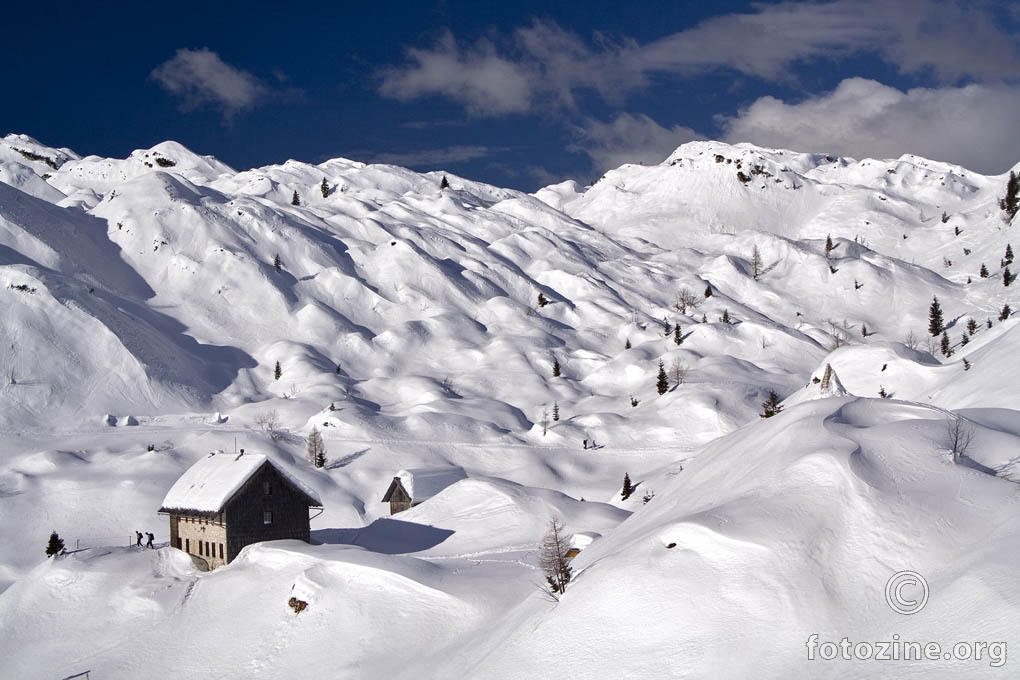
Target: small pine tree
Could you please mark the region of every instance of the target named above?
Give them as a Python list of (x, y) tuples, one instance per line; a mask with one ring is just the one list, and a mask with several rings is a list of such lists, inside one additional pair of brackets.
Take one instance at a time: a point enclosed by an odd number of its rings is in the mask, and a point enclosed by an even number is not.
[(561, 373), (561, 368), (558, 359), (554, 358), (552, 369), (552, 373), (553, 377), (560, 377)]
[(831, 235), (827, 235), (825, 246), (825, 255), (827, 259), (829, 258), (832, 250), (833, 250), (834, 246), (833, 242), (831, 238)]
[(967, 333), (963, 333), (962, 335), (961, 333), (961, 340), (960, 342), (961, 346), (968, 344), (970, 337)]
[(673, 332), (672, 326), (668, 320), (664, 316), (664, 336), (669, 337)]
[(1010, 285), (1014, 278), (1010, 271), (1008, 266), (1003, 269), (1003, 285), (1007, 287)]
[(631, 341), (630, 341), (628, 337), (625, 342), (625, 349), (631, 349), (632, 347)]
[(933, 301), (930, 307), (929, 314), (929, 325), (928, 329), (931, 336), (935, 337), (943, 333), (944, 329), (943, 318), (941, 307), (938, 302), (937, 297), (933, 297)]
[(759, 415), (762, 418), (770, 418), (782, 411), (783, 407), (780, 403), (780, 399), (778, 395), (774, 390), (770, 390), (769, 395), (766, 401), (762, 403), (763, 413)]
[(278, 272), (282, 272), (282, 262), (279, 254), (275, 254), (273, 262), (274, 269)]
[(1011, 244), (1007, 244), (1004, 255), (1004, 260), (1007, 265), (1013, 263), (1014, 257), (1013, 250), (1012, 252)]
[(730, 324), (732, 322), (728, 313), (728, 309), (724, 309), (724, 311), (720, 319), (721, 322), (726, 324)]
[(280, 362), (276, 361), (274, 369), (274, 379), (279, 380), (282, 375), (282, 368)]
[(988, 329), (991, 329), (993, 327), (993, 323), (991, 319), (987, 317), (986, 321), (986, 325)]
[(558, 402), (554, 402), (552, 410), (552, 415), (553, 421), (560, 421), (560, 414), (558, 404)]
[(705, 290), (704, 295), (705, 298), (709, 298), (713, 295), (713, 291), (711, 285), (707, 285)]
[(972, 335), (976, 332), (977, 328), (977, 323), (973, 318), (969, 318), (966, 325), (967, 332)]
[(625, 473), (621, 495), (621, 500), (626, 500), (630, 497), (633, 492), (633, 488), (632, 483), (629, 477), (629, 473)]
[(683, 337), (681, 331), (681, 327), (679, 323), (674, 327), (674, 343), (677, 345), (681, 345), (683, 341)]
[(546, 577), (547, 591), (550, 596), (555, 599), (564, 592), (572, 577), (572, 570), (568, 554), (570, 549), (567, 535), (562, 522), (557, 516), (549, 521), (547, 532), (543, 539), (539, 555), (539, 565)]
[(764, 269), (763, 258), (757, 245), (754, 245), (751, 259), (752, 275), (754, 280), (758, 281)]
[(862, 322), (861, 334), (862, 332), (862, 337), (867, 337), (868, 335), (868, 330), (865, 323), (864, 325)]
[(880, 385), (880, 389), (878, 393), (881, 398), (888, 398), (888, 394), (884, 388), (885, 387)]
[(707, 314), (703, 314), (701, 322), (701, 323), (706, 324), (708, 323), (707, 318)]
[(547, 306), (548, 302), (547, 298), (545, 297), (543, 293), (539, 292), (537, 300), (538, 305), (541, 307)]
[(444, 175), (441, 180), (440, 185), (440, 189), (443, 190), (447, 189), (451, 186), (450, 185), (446, 176)]
[(313, 426), (312, 430), (307, 439), (307, 454), (309, 462), (317, 468), (323, 468), (326, 464), (326, 451), (321, 433)]
[(669, 387), (669, 383), (667, 375), (665, 371), (663, 361), (660, 359), (658, 366), (658, 372), (656, 386), (658, 394), (661, 395), (666, 393)]
[(982, 278), (989, 278), (989, 272), (985, 263), (982, 263), (980, 267), (979, 276)]
[(966, 371), (970, 369), (971, 365), (968, 359), (966, 358), (962, 359), (964, 370)]
[(327, 198), (329, 194), (329, 185), (326, 178), (324, 177), (320, 185), (320, 190), (323, 198)]
[(301, 204), (299, 195), (296, 189), (293, 193), (292, 197), (291, 204), (295, 206), (300, 206)]
[(1011, 171), (1007, 182), (1006, 193), (1004, 197), (1000, 200), (999, 205), (1004, 213), (1004, 220), (1009, 224), (1020, 209), (1020, 177), (1013, 171)]
[(1011, 315), (1011, 309), (1009, 305), (1005, 304), (1000, 313), (998, 320), (1003, 321), (1007, 320)]
[(48, 558), (59, 554), (64, 550), (64, 542), (58, 535), (56, 531), (52, 531), (45, 553)]
[(947, 331), (943, 331), (940, 344), (940, 349), (942, 354), (947, 357), (951, 356), (953, 353), (951, 347), (951, 343)]

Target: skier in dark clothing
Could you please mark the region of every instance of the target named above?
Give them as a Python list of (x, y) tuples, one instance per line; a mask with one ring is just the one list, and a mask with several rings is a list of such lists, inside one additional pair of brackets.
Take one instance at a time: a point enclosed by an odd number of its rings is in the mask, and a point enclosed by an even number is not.
[(136, 545), (137, 547), (141, 547), (142, 543), (141, 542), (143, 537), (141, 532), (136, 531)]
[(146, 547), (154, 550), (153, 540), (154, 542), (154, 535), (150, 532), (146, 532), (147, 540)]

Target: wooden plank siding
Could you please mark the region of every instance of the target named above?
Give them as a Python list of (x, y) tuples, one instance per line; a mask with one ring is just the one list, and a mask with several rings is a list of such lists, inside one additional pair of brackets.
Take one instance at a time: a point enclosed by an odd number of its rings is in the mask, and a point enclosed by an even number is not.
[[(271, 465), (267, 463), (261, 466), (228, 501), (222, 514), (225, 518), (226, 530), (226, 563), (232, 561), (245, 546), (262, 541), (286, 539), (298, 539), (310, 543), (309, 499), (307, 495), (296, 488)], [(267, 523), (266, 512), (271, 513), (271, 520)]]

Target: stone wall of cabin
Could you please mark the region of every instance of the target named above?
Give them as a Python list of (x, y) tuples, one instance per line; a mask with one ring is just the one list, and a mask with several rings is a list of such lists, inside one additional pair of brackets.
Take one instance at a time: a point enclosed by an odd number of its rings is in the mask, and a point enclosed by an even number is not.
[[(268, 463), (260, 467), (232, 498), (223, 512), (228, 528), (226, 538), (226, 562), (232, 561), (244, 546), (261, 541), (287, 539), (297, 539), (310, 542), (309, 508), (307, 498), (299, 492)], [(271, 513), (271, 521), (267, 523), (267, 512)]]
[(227, 531), (222, 522), (222, 514), (218, 517), (210, 519), (194, 518), (183, 516), (171, 516), (171, 546), (175, 547), (186, 552), (204, 562), (210, 570), (227, 563)]

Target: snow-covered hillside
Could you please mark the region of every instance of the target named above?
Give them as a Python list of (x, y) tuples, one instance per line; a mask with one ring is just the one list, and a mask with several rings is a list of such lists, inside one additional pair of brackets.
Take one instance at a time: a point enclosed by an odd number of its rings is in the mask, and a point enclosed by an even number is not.
[[(958, 676), (996, 671), (986, 661), (903, 663), (808, 661), (804, 642), (812, 632), (825, 639), (1016, 640), (1020, 582), (1007, 568), (1016, 558), (1020, 417), (1011, 365), (1020, 337), (1002, 307), (1020, 308), (1005, 277), (1013, 231), (998, 206), (1007, 180), (916, 157), (866, 161), (704, 141), (683, 145), (659, 166), (623, 166), (584, 190), (569, 182), (526, 194), (454, 176), (337, 159), (314, 165), (294, 161), (240, 172), (169, 141), (120, 159), (84, 158), (20, 134), (0, 140), (0, 364), (0, 504), (7, 528), (0, 543), (0, 651), (16, 677), (61, 677), (90, 669), (106, 678), (156, 675), (398, 677), (642, 677)], [(146, 552), (126, 547), (137, 529), (169, 536), (158, 503), (183, 470), (209, 451), (242, 448), (269, 456), (322, 498), (326, 511), (312, 522), (313, 545), (283, 542), (252, 546), (233, 564), (206, 575), (169, 548)], [(570, 532), (602, 536), (575, 559), (576, 579), (557, 605), (542, 598), (536, 550), (551, 516), (561, 516)], [(380, 499), (397, 470), (446, 464), (462, 467), (468, 478), (392, 520)], [(903, 568), (928, 576), (932, 602), (914, 618), (896, 615), (881, 596), (887, 578)], [(955, 462), (945, 453), (946, 423), (957, 419), (974, 433), (969, 451)], [(318, 470), (305, 461), (305, 438), (314, 426), (323, 433), (329, 464)], [(52, 529), (81, 551), (44, 562), (43, 547)], [(943, 309), (950, 353), (928, 331), (933, 296)], [(786, 402), (777, 417), (759, 418), (771, 391)], [(950, 615), (981, 611), (980, 623), (963, 629)], [(629, 501), (620, 499), (624, 472), (638, 485)], [(297, 616), (286, 604), (295, 592), (310, 605)], [(193, 654), (199, 638), (218, 650), (207, 658)], [(660, 365), (669, 389), (657, 393)]]

